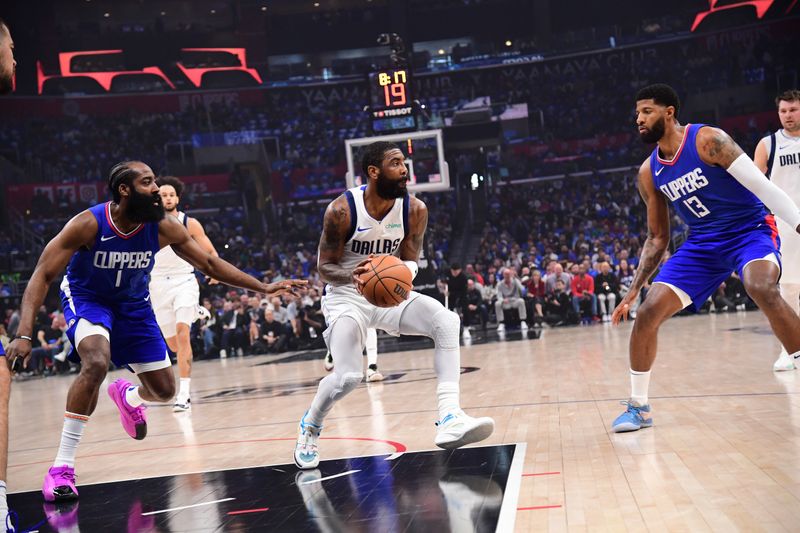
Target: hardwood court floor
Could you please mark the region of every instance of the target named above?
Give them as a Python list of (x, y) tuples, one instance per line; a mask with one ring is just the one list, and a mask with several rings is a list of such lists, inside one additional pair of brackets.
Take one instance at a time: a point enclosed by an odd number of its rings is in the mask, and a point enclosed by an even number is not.
[[(469, 414), (495, 417), (496, 433), (484, 444), (527, 443), (515, 531), (800, 531), (800, 371), (776, 374), (770, 369), (779, 347), (760, 312), (675, 318), (663, 326), (651, 390), (655, 427), (638, 432), (614, 435), (608, 429), (629, 392), (627, 345), (630, 327), (605, 325), (548, 330), (538, 339), (462, 347), (462, 404)], [(254, 357), (195, 363), (192, 414), (173, 414), (168, 407), (150, 408), (148, 437), (142, 442), (132, 440), (122, 431), (116, 410), (104, 391), (83, 437), (76, 469), (81, 484), (290, 462), (297, 421), (307, 407), (324, 372), (320, 360), (280, 362), (281, 357)], [(323, 459), (394, 453), (398, 442), (411, 451), (434, 449), (435, 389), (431, 349), (382, 355), (378, 362), (388, 381), (359, 388), (336, 406), (327, 421), (323, 436), (343, 438), (321, 441)], [(11, 398), (10, 491), (38, 490), (58, 446), (66, 392), (72, 376), (14, 383)], [(130, 374), (119, 370), (110, 379)]]

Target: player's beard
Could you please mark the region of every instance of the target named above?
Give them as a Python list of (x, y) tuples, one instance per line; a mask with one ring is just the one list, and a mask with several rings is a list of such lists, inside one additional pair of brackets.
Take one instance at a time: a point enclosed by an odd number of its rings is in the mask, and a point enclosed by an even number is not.
[(395, 181), (385, 177), (383, 173), (379, 173), (376, 182), (376, 190), (380, 198), (387, 199), (397, 199), (405, 196), (407, 192), (407, 188), (404, 186), (405, 180), (403, 179)]
[[(164, 218), (165, 212), (160, 196), (156, 193), (155, 195), (138, 193), (135, 189), (131, 189), (131, 193), (128, 199), (127, 210), (127, 215), (131, 221), (138, 223), (158, 222)], [(153, 203), (157, 200), (157, 205)]]
[(13, 69), (11, 69), (7, 72), (0, 71), (0, 95), (6, 94), (10, 94), (13, 89)]
[(653, 128), (648, 128), (645, 133), (640, 133), (640, 137), (644, 143), (651, 144), (656, 143), (664, 136), (666, 129), (666, 122), (665, 117), (662, 116), (660, 120), (653, 124)]

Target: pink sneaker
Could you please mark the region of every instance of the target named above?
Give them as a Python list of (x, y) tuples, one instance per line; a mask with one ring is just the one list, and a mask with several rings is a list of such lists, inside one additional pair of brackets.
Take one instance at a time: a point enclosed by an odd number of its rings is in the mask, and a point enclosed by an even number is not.
[(74, 468), (64, 465), (56, 467), (56, 466), (50, 468), (45, 478), (42, 490), (44, 498), (47, 502), (58, 502), (78, 499), (78, 492), (75, 483), (75, 479)]
[(57, 531), (77, 531), (78, 519), (79, 501), (73, 501), (65, 503), (44, 503), (43, 508), (48, 524)]
[(131, 383), (123, 379), (118, 379), (108, 386), (108, 393), (113, 402), (116, 404), (120, 412), (120, 418), (124, 429), (131, 437), (137, 440), (141, 440), (145, 438), (147, 431), (146, 417), (145, 412), (147, 408), (143, 405), (135, 408), (130, 406), (125, 399), (127, 389), (133, 387)]

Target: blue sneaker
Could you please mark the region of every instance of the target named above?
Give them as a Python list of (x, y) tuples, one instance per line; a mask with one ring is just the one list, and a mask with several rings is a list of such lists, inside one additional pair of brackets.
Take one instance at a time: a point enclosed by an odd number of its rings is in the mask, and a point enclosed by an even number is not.
[(318, 442), (322, 427), (309, 423), (304, 420), (308, 413), (307, 411), (301, 419), (299, 426), (299, 433), (294, 452), (294, 460), (299, 469), (313, 469), (317, 467), (319, 462)]
[(612, 431), (616, 433), (621, 432), (625, 432), (636, 431), (643, 428), (651, 427), (654, 421), (650, 415), (650, 405), (639, 406), (630, 401), (622, 401), (621, 404), (627, 406), (627, 410), (617, 417), (612, 424)]

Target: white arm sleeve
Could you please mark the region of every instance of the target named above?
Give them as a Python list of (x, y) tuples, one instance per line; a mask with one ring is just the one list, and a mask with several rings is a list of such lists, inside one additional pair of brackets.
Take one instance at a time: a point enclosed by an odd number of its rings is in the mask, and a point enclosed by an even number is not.
[(796, 229), (800, 223), (800, 210), (790, 197), (763, 174), (746, 154), (741, 154), (731, 165), (727, 170), (733, 177), (754, 194), (776, 215), (792, 227)]
[(418, 272), (418, 266), (416, 262), (414, 261), (404, 261), (403, 263), (408, 267), (411, 272), (412, 276), (412, 281), (414, 280)]

